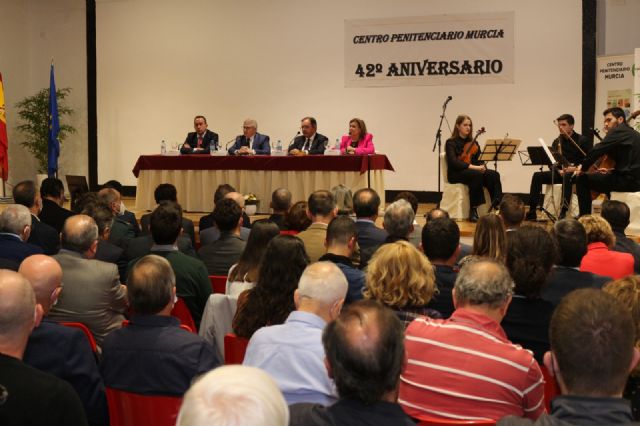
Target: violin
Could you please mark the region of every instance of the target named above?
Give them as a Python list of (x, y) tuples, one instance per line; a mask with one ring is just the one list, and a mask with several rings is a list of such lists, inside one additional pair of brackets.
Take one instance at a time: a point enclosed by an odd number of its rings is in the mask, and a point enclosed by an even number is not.
[(481, 127), (476, 133), (472, 141), (466, 142), (463, 148), (462, 152), (458, 157), (459, 160), (464, 162), (471, 165), (472, 158), (477, 154), (479, 150), (479, 145), (478, 147), (477, 140), (478, 136), (486, 132), (485, 128)]

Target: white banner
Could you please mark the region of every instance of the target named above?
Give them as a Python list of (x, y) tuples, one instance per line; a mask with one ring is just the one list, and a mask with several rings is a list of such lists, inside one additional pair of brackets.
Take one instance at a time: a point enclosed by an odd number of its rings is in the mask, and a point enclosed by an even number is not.
[(345, 20), (345, 87), (469, 84), (514, 83), (514, 12), (483, 14), (464, 14), (382, 19)]
[[(634, 82), (632, 74), (632, 70), (634, 65), (634, 54), (627, 55), (603, 56), (597, 58), (596, 96), (595, 119), (594, 117), (595, 128), (601, 129), (603, 121), (602, 112), (606, 109), (612, 107), (619, 107), (624, 110), (627, 118), (632, 111), (633, 91)], [(601, 136), (605, 137), (602, 131)]]

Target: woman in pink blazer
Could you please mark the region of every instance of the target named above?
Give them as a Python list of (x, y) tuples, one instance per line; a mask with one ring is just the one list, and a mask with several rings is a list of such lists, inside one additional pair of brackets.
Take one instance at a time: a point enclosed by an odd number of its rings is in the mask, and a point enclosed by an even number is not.
[(349, 134), (342, 137), (340, 147), (341, 154), (352, 154), (359, 155), (374, 154), (375, 150), (372, 139), (373, 135), (367, 132), (366, 126), (363, 120), (358, 118), (355, 118), (349, 121)]

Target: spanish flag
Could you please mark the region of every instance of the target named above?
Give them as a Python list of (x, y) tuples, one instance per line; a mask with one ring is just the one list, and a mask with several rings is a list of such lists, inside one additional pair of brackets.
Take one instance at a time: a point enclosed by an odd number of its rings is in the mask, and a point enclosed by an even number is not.
[(1, 177), (5, 182), (8, 178), (8, 143), (7, 130), (5, 108), (4, 93), (2, 75), (0, 72), (0, 169)]

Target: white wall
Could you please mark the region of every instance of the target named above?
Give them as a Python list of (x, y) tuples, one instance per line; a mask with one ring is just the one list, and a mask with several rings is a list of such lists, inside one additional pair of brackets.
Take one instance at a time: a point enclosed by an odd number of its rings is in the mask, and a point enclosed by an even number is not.
[(634, 49), (640, 47), (640, 25), (637, 24), (640, 17), (640, 1), (636, 0), (598, 0), (598, 55), (611, 55), (628, 54), (633, 53)]
[(23, 138), (15, 129), (19, 123), (15, 103), (49, 85), (49, 72), (51, 60), (55, 61), (56, 84), (58, 88), (69, 87), (73, 89), (66, 103), (75, 110), (75, 115), (66, 121), (77, 129), (77, 133), (70, 136), (62, 146), (59, 162), (59, 174), (63, 179), (66, 174), (88, 175), (87, 154), (87, 118), (85, 8), (85, 0), (0, 0), (2, 19), (0, 27), (0, 38), (2, 45), (0, 52), (0, 71), (3, 75), (8, 121), (10, 184), (35, 177), (37, 163), (19, 143)]
[[(259, 123), (259, 131), (287, 142), (296, 131), (301, 117), (312, 114), (318, 119), (320, 132), (334, 139), (346, 132), (349, 118), (361, 116), (374, 136), (375, 147), (389, 156), (397, 172), (387, 174), (387, 189), (437, 190), (436, 156), (431, 150), (442, 104), (447, 95), (452, 95), (448, 117), (452, 124), (458, 112), (471, 115), (476, 125), (488, 128), (486, 138), (503, 137), (505, 133), (523, 140), (523, 145), (532, 145), (540, 135), (550, 140), (558, 134), (551, 121), (564, 111), (575, 114), (580, 127), (581, 91), (581, 1), (467, 0), (328, 1), (314, 2), (309, 0), (268, 2), (253, 0), (238, 2), (195, 0), (176, 1), (166, 0), (100, 1), (97, 5), (99, 182), (113, 177), (127, 184), (136, 184), (131, 170), (139, 154), (159, 152), (160, 140), (182, 142), (195, 114), (206, 114), (210, 127), (226, 141), (238, 134), (244, 117), (255, 117)], [(469, 86), (439, 86), (345, 89), (343, 78), (343, 37), (344, 19), (413, 16), (450, 13), (509, 11), (515, 10), (516, 84)], [(527, 192), (532, 168), (523, 169), (516, 159), (510, 164), (499, 166), (506, 192)]]

